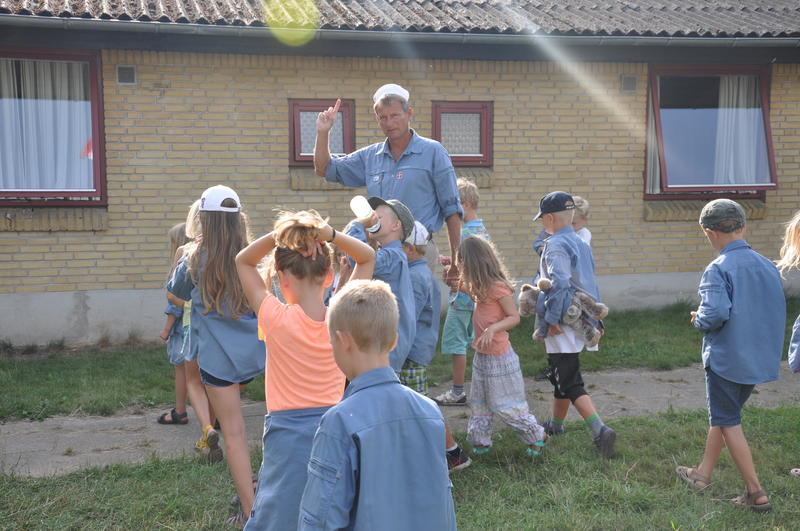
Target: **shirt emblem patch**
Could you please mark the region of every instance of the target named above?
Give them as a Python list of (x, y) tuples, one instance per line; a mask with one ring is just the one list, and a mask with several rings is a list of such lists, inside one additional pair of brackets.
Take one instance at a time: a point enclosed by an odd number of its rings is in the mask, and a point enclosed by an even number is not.
[(404, 172), (400, 171), (396, 174), (395, 178), (398, 179), (402, 179), (403, 177), (403, 173)]

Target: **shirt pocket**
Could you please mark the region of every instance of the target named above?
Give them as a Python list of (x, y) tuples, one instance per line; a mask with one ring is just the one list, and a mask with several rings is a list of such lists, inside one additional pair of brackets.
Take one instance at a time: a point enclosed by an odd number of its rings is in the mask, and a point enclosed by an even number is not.
[(321, 528), (326, 520), (327, 514), (332, 502), (332, 495), (340, 476), (335, 467), (331, 466), (312, 456), (307, 467), (308, 477), (301, 505), (301, 520), (304, 527)]

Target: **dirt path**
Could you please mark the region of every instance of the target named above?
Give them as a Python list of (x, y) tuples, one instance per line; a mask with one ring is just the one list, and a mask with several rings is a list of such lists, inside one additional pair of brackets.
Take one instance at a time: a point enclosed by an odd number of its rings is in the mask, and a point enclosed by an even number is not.
[[(162, 426), (154, 422), (163, 409), (138, 409), (121, 412), (113, 417), (79, 416), (58, 417), (39, 422), (11, 422), (0, 425), (0, 466), (3, 472), (26, 476), (43, 476), (68, 472), (87, 467), (127, 462), (140, 462), (154, 455), (166, 458), (193, 453), (193, 446), (199, 434), (197, 423), (190, 410), (190, 423), (185, 426)], [(601, 416), (605, 419), (661, 413), (670, 409), (696, 409), (705, 407), (705, 390), (701, 365), (670, 371), (619, 370), (588, 373), (584, 375), (587, 387)], [(749, 401), (750, 406), (773, 407), (788, 404), (800, 405), (800, 375), (792, 375), (784, 362), (780, 379), (776, 382), (760, 385)], [(526, 379), (529, 402), (539, 420), (547, 419), (552, 388), (549, 383)], [(250, 402), (243, 405), (249, 438), (253, 446), (259, 446), (263, 425), (264, 405)], [(465, 407), (443, 407), (443, 411), (454, 431), (465, 431), (469, 409)], [(434, 396), (446, 388), (432, 388), (429, 394)], [(571, 410), (569, 419), (578, 419), (577, 415)]]

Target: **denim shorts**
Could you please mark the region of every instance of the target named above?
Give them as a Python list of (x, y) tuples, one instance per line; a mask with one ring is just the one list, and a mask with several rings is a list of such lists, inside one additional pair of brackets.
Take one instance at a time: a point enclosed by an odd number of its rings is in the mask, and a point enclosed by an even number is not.
[(705, 367), (706, 379), (707, 401), (710, 426), (715, 427), (729, 427), (741, 425), (741, 409), (750, 396), (754, 388), (753, 384), (741, 384), (727, 380), (712, 371), (710, 367)]
[(448, 308), (442, 332), (441, 349), (442, 353), (446, 354), (467, 355), (467, 350), (473, 341), (473, 325), (472, 320), (473, 312), (464, 310), (455, 310), (451, 304)]
[(201, 368), (199, 369), (200, 373), (201, 381), (203, 384), (215, 387), (228, 387), (235, 384), (245, 385), (251, 382), (254, 378), (251, 378), (241, 382), (232, 382), (215, 377), (207, 372)]

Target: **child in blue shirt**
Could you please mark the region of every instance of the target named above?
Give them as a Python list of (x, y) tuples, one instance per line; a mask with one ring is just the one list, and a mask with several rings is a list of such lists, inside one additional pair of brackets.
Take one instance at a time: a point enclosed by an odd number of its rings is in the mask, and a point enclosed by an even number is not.
[(676, 470), (680, 478), (693, 488), (701, 490), (710, 486), (712, 473), (723, 447), (727, 447), (745, 483), (745, 493), (729, 501), (736, 505), (762, 513), (771, 509), (770, 501), (759, 483), (751, 453), (741, 425), (741, 410), (756, 384), (777, 380), (782, 352), (786, 314), (785, 301), (780, 275), (774, 264), (750, 248), (745, 239), (745, 212), (739, 204), (729, 199), (717, 199), (706, 204), (701, 212), (699, 221), (709, 242), (720, 254), (704, 271), (699, 287), (700, 303), (696, 311), (691, 312), (691, 323), (704, 333), (702, 356), (705, 372), (710, 427), (708, 431), (703, 459), (696, 467), (679, 466)]
[(328, 315), (328, 327), (335, 360), (350, 382), (342, 401), (324, 413), (315, 435), (308, 467), (308, 478), (301, 502), (298, 529), (380, 529), (385, 531), (434, 529), (444, 531), (456, 529), (455, 514), (444, 451), (444, 421), (436, 405), (429, 399), (402, 385), (389, 363), (389, 353), (397, 340), (398, 306), (388, 285), (380, 281), (357, 280), (348, 282), (332, 299)]
[(414, 226), (414, 219), (410, 211), (402, 202), (392, 199), (386, 201), (378, 197), (370, 197), (368, 201), (374, 212), (369, 218), (353, 220), (346, 229), (346, 234), (367, 243), (366, 229), (378, 223), (380, 228), (370, 236), (381, 245), (376, 253), (376, 261), (372, 278), (385, 281), (396, 297), (400, 313), (397, 344), (390, 354), (390, 363), (393, 369), (399, 373), (407, 359), (415, 333), (416, 322), (414, 304), (414, 296), (408, 264), (408, 260), (402, 248), (402, 243), (411, 233)]
[(415, 333), (409, 353), (400, 373), (401, 383), (426, 396), (428, 389), (426, 368), (434, 356), (439, 333), (440, 303), (441, 297), (439, 287), (427, 263), (425, 255), (428, 238), (428, 231), (419, 221), (415, 221), (412, 233), (403, 243), (403, 250), (407, 256), (415, 304)]

